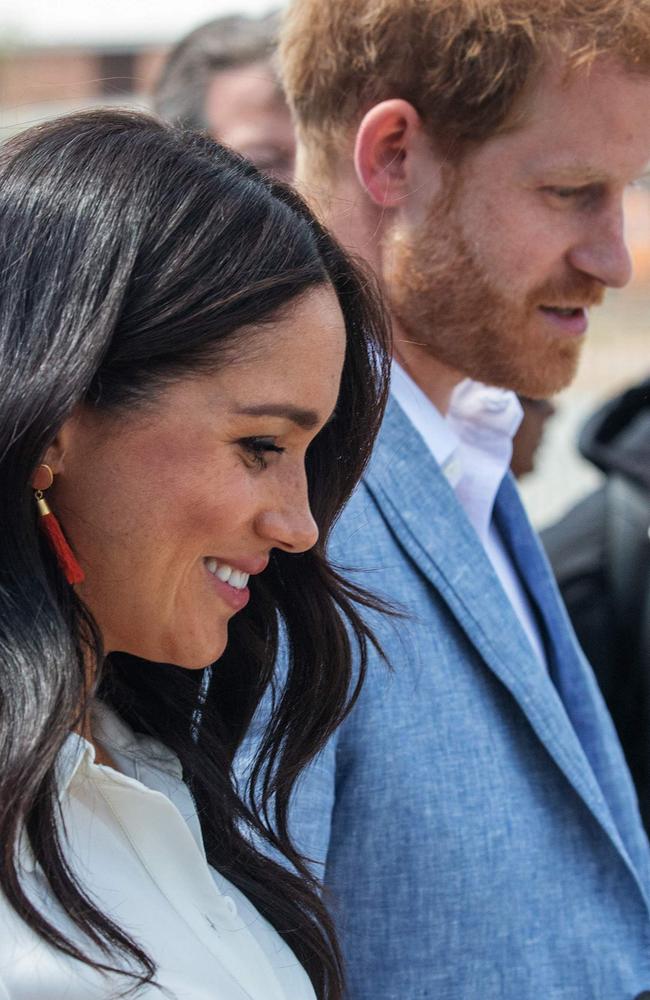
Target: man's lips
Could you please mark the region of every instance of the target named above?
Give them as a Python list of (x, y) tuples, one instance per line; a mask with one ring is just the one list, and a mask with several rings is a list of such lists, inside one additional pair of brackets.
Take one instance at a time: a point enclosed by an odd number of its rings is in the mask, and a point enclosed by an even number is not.
[(588, 315), (586, 307), (566, 306), (552, 306), (540, 305), (539, 309), (557, 328), (567, 334), (574, 336), (579, 336), (586, 332), (588, 325)]

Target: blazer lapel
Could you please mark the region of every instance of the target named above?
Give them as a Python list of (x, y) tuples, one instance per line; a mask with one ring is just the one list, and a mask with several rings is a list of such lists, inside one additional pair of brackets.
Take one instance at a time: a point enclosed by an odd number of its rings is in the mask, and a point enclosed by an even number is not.
[[(444, 600), (449, 609), (490, 670), (512, 694), (537, 735), (559, 767), (626, 858), (626, 853), (602, 792), (557, 690), (534, 652), (482, 546), (453, 491), (433, 457), (395, 401), (391, 400), (365, 482), (399, 543)], [(507, 531), (510, 542), (517, 533), (516, 546), (523, 559), (527, 546), (537, 544), (523, 510)], [(541, 607), (547, 608), (546, 591), (549, 583), (541, 572), (539, 581), (532, 581), (539, 574), (528, 571), (524, 577)], [(501, 499), (503, 506), (514, 503), (508, 488)]]
[(636, 799), (631, 784), (627, 779), (627, 767), (619, 743), (596, 681), (579, 646), (552, 572), (539, 540), (531, 528), (513, 479), (508, 475), (500, 488), (495, 508), (495, 519), (503, 539), (536, 610), (544, 638), (550, 674), (572, 726), (578, 737), (580, 746), (617, 821), (617, 828), (635, 859), (639, 870), (647, 869), (648, 859), (645, 843), (638, 850), (638, 833), (640, 823), (628, 829), (629, 816), (636, 811), (629, 804)]
[[(601, 700), (596, 684), (586, 666), (548, 562), (537, 537), (531, 528), (512, 477), (508, 476), (504, 481), (497, 497), (495, 517), (501, 535), (538, 614), (544, 638), (550, 673), (572, 725), (580, 737), (580, 742), (597, 774), (601, 769), (602, 726)], [(594, 703), (599, 711), (594, 712)]]
[[(566, 681), (561, 665), (567, 662), (575, 663), (580, 655), (577, 648), (575, 639), (549, 565), (538, 539), (529, 522), (512, 476), (508, 475), (504, 480), (497, 495), (495, 507), (495, 521), (509, 553), (539, 617), (551, 675), (562, 695)], [(562, 698), (568, 709), (574, 699)]]

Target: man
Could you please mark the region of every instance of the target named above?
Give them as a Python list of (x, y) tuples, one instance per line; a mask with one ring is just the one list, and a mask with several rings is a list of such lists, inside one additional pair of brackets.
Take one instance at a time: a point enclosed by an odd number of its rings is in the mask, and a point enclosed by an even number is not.
[(203, 25), (181, 40), (172, 50), (163, 68), (154, 93), (154, 108), (161, 116), (189, 128), (208, 131), (216, 138), (240, 152), (270, 176), (289, 181), (293, 173), (295, 142), (290, 115), (278, 81), (272, 58), (277, 28), (277, 15), (271, 14), (259, 19), (236, 16), (223, 17)]
[(620, 205), (625, 187), (643, 173), (650, 151), (650, 11), (647, 0), (554, 0), (294, 0), (281, 44), (285, 87), (298, 125), (298, 183), (348, 247), (374, 267), (386, 293), (396, 335), (393, 396), (368, 473), (337, 528), (331, 555), (362, 584), (403, 609), (398, 620), (368, 615), (392, 668), (371, 656), (366, 684), (354, 709), (296, 794), (293, 822), (299, 845), (322, 870), (342, 938), (352, 1000), (629, 1000), (650, 996), (650, 857), (631, 782), (614, 731), (507, 469), (519, 411), (513, 392), (541, 399), (568, 385), (576, 369), (592, 306), (631, 276)]

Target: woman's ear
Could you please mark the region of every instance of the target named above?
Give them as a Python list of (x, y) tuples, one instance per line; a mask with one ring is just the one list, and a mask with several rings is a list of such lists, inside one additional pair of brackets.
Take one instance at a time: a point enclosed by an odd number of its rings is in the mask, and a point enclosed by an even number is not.
[(78, 419), (78, 414), (76, 410), (62, 426), (54, 439), (48, 447), (41, 458), (41, 462), (36, 468), (32, 477), (31, 485), (34, 490), (46, 490), (51, 484), (51, 475), (44, 466), (48, 466), (54, 478), (63, 472), (65, 467), (65, 456), (73, 439)]

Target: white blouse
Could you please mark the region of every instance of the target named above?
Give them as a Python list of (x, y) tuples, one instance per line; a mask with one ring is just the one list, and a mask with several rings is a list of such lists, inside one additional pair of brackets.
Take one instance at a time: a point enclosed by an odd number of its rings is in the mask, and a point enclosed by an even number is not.
[[(182, 779), (180, 763), (174, 754), (157, 741), (136, 735), (104, 706), (98, 706), (94, 730), (121, 771), (94, 763), (94, 746), (76, 734), (69, 736), (57, 761), (62, 819), (65, 827), (66, 857), (75, 875), (99, 908), (138, 942), (156, 964), (159, 989), (151, 985), (131, 994), (145, 1000), (316, 1000), (311, 983), (289, 947), (243, 895), (207, 863), (195, 804)], [(0, 897), (0, 1000), (112, 1000), (122, 995), (129, 981), (123, 976), (100, 973), (56, 950), (34, 933)], [(65, 935), (92, 956), (106, 962), (106, 957), (87, 943), (55, 901), (25, 839), (19, 857), (24, 887), (30, 898)]]

